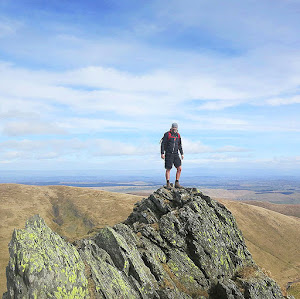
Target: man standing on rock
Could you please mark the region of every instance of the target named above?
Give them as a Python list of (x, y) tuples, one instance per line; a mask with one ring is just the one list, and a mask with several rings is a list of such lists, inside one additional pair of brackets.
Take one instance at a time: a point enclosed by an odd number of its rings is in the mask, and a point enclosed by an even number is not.
[[(182, 168), (181, 166), (181, 162), (184, 158), (180, 134), (178, 132), (178, 123), (173, 123), (170, 131), (166, 132), (163, 137), (161, 143), (161, 158), (165, 160), (166, 178), (167, 185), (166, 186), (167, 189), (171, 189), (170, 180), (170, 171), (173, 164), (177, 169), (176, 175), (175, 188), (183, 188), (179, 183)], [(179, 151), (181, 155), (181, 159), (180, 159), (178, 152)]]

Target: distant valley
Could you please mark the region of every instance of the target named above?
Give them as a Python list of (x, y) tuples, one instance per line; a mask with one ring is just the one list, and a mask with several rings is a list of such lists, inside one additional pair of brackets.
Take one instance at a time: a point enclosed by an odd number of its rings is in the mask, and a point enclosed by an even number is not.
[[(300, 204), (300, 177), (272, 176), (246, 176), (236, 175), (232, 176), (210, 175), (202, 176), (188, 171), (183, 173), (181, 180), (181, 184), (186, 187), (195, 187), (205, 191), (209, 195), (215, 198), (222, 198), (246, 201), (266, 201), (281, 204)], [(151, 193), (163, 185), (165, 181), (163, 172), (159, 174), (150, 172), (148, 176), (144, 174), (132, 173), (125, 171), (120, 171), (118, 174), (107, 171), (82, 172), (74, 173), (59, 171), (55, 173), (33, 172), (17, 172), (5, 173), (0, 171), (0, 183), (14, 183), (28, 185), (48, 186), (51, 185), (63, 186), (84, 187), (115, 192), (147, 195)], [(171, 182), (175, 179), (171, 175)]]

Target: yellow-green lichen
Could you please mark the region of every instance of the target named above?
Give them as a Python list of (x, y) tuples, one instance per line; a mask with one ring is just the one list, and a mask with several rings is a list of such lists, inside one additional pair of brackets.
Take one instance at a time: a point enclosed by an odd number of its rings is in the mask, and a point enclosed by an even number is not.
[[(53, 297), (53, 291), (46, 287), (47, 283), (42, 282), (45, 276), (51, 277), (51, 283), (55, 288), (55, 298), (83, 298), (81, 294), (86, 294), (87, 280), (84, 273), (84, 265), (75, 247), (65, 241), (58, 235), (50, 230), (45, 224), (42, 219), (38, 221), (28, 221), (25, 229), (14, 231), (11, 243), (14, 254), (10, 261), (11, 269), (17, 267), (24, 279), (28, 279), (28, 275), (35, 275), (40, 272), (44, 273), (36, 277), (41, 277), (41, 283), (44, 285), (43, 288), (52, 293), (51, 297)], [(42, 293), (32, 293), (33, 298), (42, 298)], [(37, 279), (35, 283), (39, 283)], [(75, 284), (79, 287), (74, 287)]]
[(57, 287), (57, 291), (54, 292), (54, 298), (59, 299), (77, 299), (84, 298), (88, 296), (88, 291), (82, 289), (84, 288), (80, 287), (79, 288), (75, 286), (76, 287), (73, 287), (71, 291), (67, 291), (64, 287)]

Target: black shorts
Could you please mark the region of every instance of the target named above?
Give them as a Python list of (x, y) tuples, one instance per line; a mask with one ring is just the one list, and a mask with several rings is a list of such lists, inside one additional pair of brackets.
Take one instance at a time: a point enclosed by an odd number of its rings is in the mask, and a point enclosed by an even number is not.
[(177, 169), (180, 165), (181, 167), (181, 160), (178, 154), (176, 154), (166, 153), (165, 156), (165, 169), (171, 169), (173, 164)]

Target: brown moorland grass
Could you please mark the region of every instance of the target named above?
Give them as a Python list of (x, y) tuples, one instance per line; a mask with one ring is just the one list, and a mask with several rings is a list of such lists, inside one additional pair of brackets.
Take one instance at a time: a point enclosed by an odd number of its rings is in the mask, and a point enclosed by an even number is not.
[(294, 296), (295, 299), (296, 299), (300, 298), (300, 282), (293, 284), (288, 288), (288, 294)]
[(111, 226), (117, 223), (124, 221), (131, 212), (134, 204), (142, 198), (138, 196), (82, 188), (62, 186), (34, 186), (14, 184), (0, 184), (0, 297), (6, 290), (6, 279), (5, 270), (9, 259), (8, 244), (11, 238), (14, 228), (24, 228), (26, 220), (31, 216), (35, 214), (39, 214), (43, 217), (50, 228), (71, 241), (84, 236), (91, 230), (96, 230), (107, 225)]
[(271, 273), (271, 277), (277, 281), (284, 290), (287, 286), (288, 282), (296, 281), (300, 276), (300, 253), (299, 249), (300, 239), (300, 219), (295, 217), (284, 215), (274, 211), (248, 204), (235, 201), (223, 200), (217, 200), (224, 204), (232, 213), (236, 219), (237, 223), (243, 234), (248, 248), (257, 264)]

